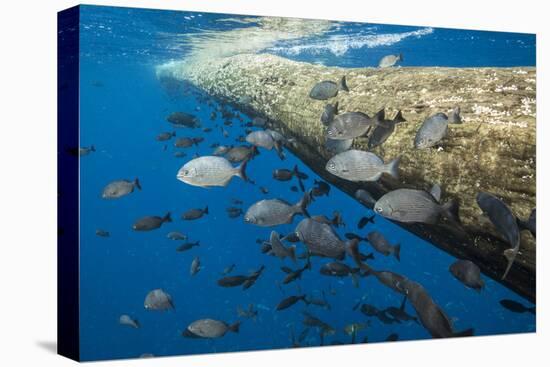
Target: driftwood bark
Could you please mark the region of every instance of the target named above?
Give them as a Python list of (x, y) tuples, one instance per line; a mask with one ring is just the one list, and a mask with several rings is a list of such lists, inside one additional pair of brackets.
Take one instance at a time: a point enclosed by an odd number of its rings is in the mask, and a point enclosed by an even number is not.
[[(443, 199), (456, 198), (460, 203), (460, 217), (467, 235), (447, 225), (399, 224), (456, 257), (470, 259), (479, 265), (485, 274), (499, 281), (505, 268), (504, 250), (510, 247), (483, 216), (474, 199), (479, 191), (486, 191), (501, 197), (519, 218), (527, 218), (536, 204), (536, 68), (442, 68), (434, 67), (377, 69), (373, 68), (347, 69), (302, 63), (266, 54), (245, 54), (235, 56), (190, 62), (173, 63), (158, 68), (158, 76), (186, 80), (211, 95), (233, 104), (244, 111), (269, 118), (274, 128), (297, 139), (290, 149), (318, 174), (352, 196), (358, 188), (366, 188), (377, 198), (387, 191), (400, 187), (427, 189), (435, 182), (443, 188)], [(319, 119), (325, 104), (337, 102), (340, 112), (361, 111), (371, 115), (383, 107), (390, 118), (400, 109), (407, 121), (398, 125), (390, 139), (373, 151), (387, 161), (401, 155), (399, 181), (385, 177), (376, 184), (359, 184), (341, 180), (325, 171), (325, 163), (331, 156), (325, 149), (325, 130)], [(502, 283), (530, 300), (535, 301), (535, 241), (530, 233), (523, 232), (519, 255), (507, 278)], [(461, 106), (463, 123), (449, 126), (449, 136), (437, 147), (425, 150), (414, 149), (413, 142), (416, 132), (425, 118), (437, 112), (450, 112), (454, 106)], [(341, 92), (329, 101), (316, 101), (307, 96), (316, 83), (323, 80), (336, 81), (345, 74), (350, 92)], [(359, 138), (354, 141), (354, 148), (367, 150), (367, 139)]]

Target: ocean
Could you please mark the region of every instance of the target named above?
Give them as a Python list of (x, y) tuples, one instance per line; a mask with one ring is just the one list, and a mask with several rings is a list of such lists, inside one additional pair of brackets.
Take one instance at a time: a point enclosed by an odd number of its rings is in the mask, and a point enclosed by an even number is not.
[[(336, 333), (321, 338), (315, 327), (310, 329), (299, 344), (305, 347), (352, 342), (344, 327), (355, 322), (366, 326), (358, 331), (356, 341), (383, 342), (393, 333), (401, 340), (430, 339), (430, 334), (415, 321), (386, 323), (352, 308), (359, 303), (372, 305), (381, 310), (390, 306), (399, 307), (404, 298), (370, 277), (359, 277), (359, 287), (355, 287), (350, 276), (341, 278), (320, 275), (319, 268), (331, 259), (311, 257), (312, 270), (303, 272), (301, 279), (282, 285), (285, 275), (280, 266), (296, 269), (306, 264), (263, 254), (257, 239), (268, 240), (272, 229), (283, 235), (292, 232), (302, 217), (297, 215), (292, 223), (266, 228), (245, 223), (242, 216), (230, 218), (225, 209), (232, 206), (245, 210), (261, 199), (279, 198), (295, 204), (302, 196), (295, 178), (285, 183), (272, 179), (272, 170), (297, 166), (309, 177), (303, 181), (307, 189), (314, 187), (314, 180), (323, 180), (288, 150), (284, 161), (275, 152), (260, 148), (260, 154), (248, 163), (246, 170), (253, 184), (234, 177), (227, 187), (202, 188), (188, 185), (175, 178), (179, 168), (195, 156), (212, 155), (212, 144), (233, 145), (244, 144), (234, 141), (246, 130), (238, 118), (231, 119), (232, 126), (225, 126), (219, 112), (213, 121), (210, 116), (220, 104), (198, 89), (178, 83), (160, 83), (155, 67), (173, 61), (184, 61), (195, 45), (190, 39), (205, 39), (215, 32), (254, 26), (254, 17), (246, 16), (104, 7), (82, 6), (80, 32), (80, 147), (94, 146), (96, 151), (80, 158), (80, 319), (81, 355), (83, 360), (136, 358), (146, 353), (161, 356), (289, 348), (303, 331), (304, 310), (333, 327)], [(341, 22), (324, 34), (273, 42), (258, 50), (303, 62), (342, 67), (375, 67), (383, 55), (403, 53), (402, 66), (472, 67), (535, 66), (535, 35)], [(485, 287), (480, 293), (468, 288), (454, 278), (447, 269), (457, 259), (378, 215), (364, 229), (357, 229), (358, 219), (374, 213), (334, 186), (328, 196), (318, 197), (307, 209), (313, 216), (341, 211), (345, 225), (335, 230), (343, 238), (348, 231), (364, 235), (373, 230), (381, 232), (392, 244), (401, 243), (401, 260), (378, 253), (365, 244), (361, 251), (375, 254), (368, 264), (377, 269), (390, 269), (422, 284), (451, 320), (456, 331), (474, 327), (476, 335), (535, 332), (535, 314), (527, 312), (515, 313), (498, 303), (507, 298), (531, 307), (532, 303), (484, 275)], [(240, 331), (217, 339), (188, 338), (181, 336), (191, 322), (207, 317), (231, 324), (241, 319)], [(223, 270), (234, 263), (235, 267), (230, 275), (246, 275), (264, 265), (265, 270), (253, 286), (246, 290), (217, 286)], [(106, 200), (100, 197), (105, 186), (113, 180), (138, 178), (143, 188), (117, 200)], [(203, 127), (212, 127), (212, 132), (172, 127), (165, 118), (174, 111), (190, 112), (199, 118)], [(171, 295), (175, 309), (163, 312), (144, 309), (147, 292), (159, 288)], [(163, 216), (170, 211), (173, 221), (147, 233), (132, 230), (133, 222), (144, 216)], [(274, 310), (281, 299), (296, 294), (322, 299), (323, 294), (331, 309), (301, 302), (283, 311)], [(174, 148), (174, 139), (160, 143), (155, 136), (175, 130), (177, 137), (204, 137), (204, 141), (188, 148)], [(201, 245), (183, 253), (175, 250), (183, 242), (167, 239), (168, 232), (179, 231)], [(190, 209), (207, 207), (209, 213), (194, 221), (182, 221), (181, 214)], [(259, 311), (255, 320), (239, 317), (237, 307), (247, 308), (250, 303)], [(124, 313), (139, 321), (140, 328), (135, 329), (118, 323)], [(202, 267), (196, 275), (190, 275), (191, 262), (198, 256)], [(246, 123), (255, 118), (226, 106)], [(97, 229), (109, 231), (110, 237), (96, 236)], [(406, 302), (406, 312), (415, 316), (415, 310)], [(296, 242), (298, 254), (304, 252), (304, 246)], [(174, 157), (176, 151), (186, 152), (186, 157)], [(239, 206), (233, 203), (234, 198), (243, 201)], [(224, 138), (221, 126), (229, 133)]]

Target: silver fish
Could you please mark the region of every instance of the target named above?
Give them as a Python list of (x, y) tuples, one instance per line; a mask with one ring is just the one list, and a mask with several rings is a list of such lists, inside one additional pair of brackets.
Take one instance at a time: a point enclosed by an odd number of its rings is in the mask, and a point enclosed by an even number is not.
[(167, 310), (174, 309), (174, 307), (171, 296), (167, 293), (160, 289), (151, 290), (147, 295), (145, 299), (144, 304), (145, 309), (149, 310), (153, 310), (162, 311)]
[(247, 179), (245, 171), (247, 162), (246, 161), (237, 167), (233, 167), (229, 161), (223, 157), (209, 156), (204, 156), (192, 160), (186, 163), (177, 173), (177, 178), (181, 181), (193, 186), (203, 187), (220, 186), (224, 187), (229, 183), (233, 176), (239, 177), (246, 181)]
[(132, 327), (132, 328), (136, 328), (136, 329), (140, 327), (139, 322), (136, 320), (131, 318), (129, 315), (124, 314), (119, 317), (119, 324)]
[(305, 245), (312, 254), (319, 256), (329, 257), (341, 260), (345, 257), (346, 246), (344, 241), (342, 241), (334, 231), (330, 225), (322, 223), (310, 218), (306, 218), (301, 221), (296, 228), (295, 231), (299, 238)]
[(280, 199), (272, 199), (262, 200), (252, 205), (247, 211), (244, 217), (245, 222), (265, 227), (291, 223), (295, 215), (300, 214), (308, 216), (307, 207), (311, 201), (311, 193), (307, 192), (298, 203), (292, 205), (285, 201)]
[(177, 232), (173, 231), (175, 232), (170, 232), (167, 234), (167, 238), (173, 240), (186, 240), (187, 238), (187, 236), (179, 232)]
[(395, 125), (402, 122), (407, 121), (403, 117), (401, 111), (398, 111), (395, 117), (391, 120), (386, 120), (385, 122), (388, 126), (380, 125), (376, 126), (372, 133), (369, 137), (368, 146), (369, 149), (372, 149), (384, 143), (391, 135), (395, 129)]
[(374, 231), (367, 234), (367, 239), (373, 248), (378, 252), (386, 256), (393, 254), (398, 261), (400, 261), (400, 252), (401, 244), (391, 245), (385, 237), (379, 232)]
[(294, 261), (296, 261), (295, 251), (296, 247), (293, 245), (289, 247), (285, 247), (281, 240), (279, 235), (276, 231), (272, 231), (270, 236), (271, 252), (272, 254), (281, 259), (288, 257)]
[(384, 68), (391, 67), (400, 62), (404, 59), (403, 58), (402, 54), (398, 54), (400, 55), (389, 55), (385, 56), (380, 60), (378, 64), (379, 68)]
[(367, 114), (360, 112), (348, 112), (336, 115), (330, 124), (327, 130), (327, 138), (331, 139), (340, 140), (354, 139), (355, 138), (366, 134), (373, 127), (379, 125), (387, 126), (384, 122), (384, 111), (382, 108), (376, 115), (371, 118)]
[(228, 331), (238, 333), (240, 326), (240, 322), (237, 322), (231, 325), (229, 325), (225, 322), (212, 319), (203, 319), (192, 322), (187, 328), (183, 333), (183, 336), (190, 337), (206, 338), (211, 339), (223, 337)]
[(200, 259), (197, 255), (193, 260), (190, 267), (190, 275), (194, 276), (195, 275), (199, 272), (201, 268)]
[(329, 153), (336, 154), (346, 151), (351, 148), (351, 147), (353, 143), (353, 139), (339, 140), (327, 138), (326, 137), (325, 146), (326, 149)]
[(102, 196), (103, 199), (116, 199), (124, 196), (129, 194), (133, 192), (135, 188), (142, 190), (138, 177), (134, 181), (124, 180), (117, 180), (110, 183), (103, 189)]
[(434, 115), (427, 118), (423, 123), (417, 133), (415, 137), (414, 144), (415, 148), (420, 149), (424, 149), (432, 147), (438, 143), (447, 135), (448, 127), (448, 117), (443, 113), (438, 113)]
[(484, 286), (484, 282), (481, 278), (480, 268), (476, 264), (469, 260), (458, 260), (449, 267), (449, 270), (453, 276), (465, 285), (470, 288), (480, 291)]
[(374, 153), (357, 150), (350, 150), (338, 154), (330, 159), (327, 163), (325, 168), (330, 173), (344, 179), (355, 182), (367, 181), (371, 182), (376, 181), (381, 177), (384, 172), (398, 179), (398, 168), (400, 157), (386, 164)]
[(323, 81), (318, 83), (314, 85), (309, 94), (310, 98), (318, 100), (325, 100), (336, 96), (339, 91), (349, 91), (349, 88), (347, 86), (345, 76), (343, 76), (338, 84), (332, 81)]

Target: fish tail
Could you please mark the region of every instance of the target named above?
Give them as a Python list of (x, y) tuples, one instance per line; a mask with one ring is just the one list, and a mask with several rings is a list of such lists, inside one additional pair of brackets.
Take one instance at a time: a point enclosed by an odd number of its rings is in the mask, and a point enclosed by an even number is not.
[(136, 177), (134, 181), (134, 186), (138, 188), (140, 190), (142, 190), (142, 188), (140, 184), (139, 179)]
[(92, 146), (91, 144), (90, 149), (92, 152), (96, 152), (95, 146), (93, 144)]
[(171, 214), (169, 211), (162, 219), (163, 224), (165, 222), (172, 222)]
[(513, 264), (520, 248), (516, 247), (514, 248), (508, 249), (503, 252), (503, 255), (506, 257), (507, 261), (507, 265), (504, 273), (501, 279), (501, 281), (505, 279)]
[(209, 210), (207, 205), (203, 210), (203, 214), (209, 214)]
[(374, 224), (374, 221), (375, 215), (371, 215), (373, 216), (367, 218), (367, 221), (371, 223), (372, 224)]
[(307, 191), (309, 192), (304, 193), (303, 197), (301, 199), (296, 205), (298, 212), (302, 213), (302, 214), (307, 217), (311, 217), (307, 210), (307, 206), (310, 204), (313, 199), (311, 190)]
[(174, 130), (171, 134), (172, 137), (175, 137), (176, 136), (176, 132)]
[(377, 112), (372, 118), (371, 121), (375, 122), (374, 123), (373, 125), (380, 125), (384, 127), (389, 127), (387, 123), (384, 123), (385, 117), (385, 109), (383, 108)]
[(238, 321), (228, 327), (230, 331), (231, 331), (235, 333), (239, 333), (239, 332), (241, 321)]
[(453, 333), (453, 337), (460, 337), (473, 336), (474, 332), (474, 329), (472, 328), (471, 328), (458, 332)]
[(282, 144), (278, 141), (276, 141), (274, 145), (274, 146), (279, 158), (282, 160), (285, 160), (285, 155), (282, 149)]
[(200, 246), (200, 240), (199, 240), (193, 245), (197, 246)]
[(400, 162), (401, 157), (399, 156), (386, 165), (386, 172), (396, 179), (399, 179), (399, 174), (398, 170)]
[(250, 182), (246, 174), (246, 170), (247, 164), (249, 159), (246, 159), (241, 165), (237, 167), (237, 176), (241, 178), (246, 182)]
[(340, 80), (338, 86), (338, 88), (339, 90), (349, 92), (349, 89), (346, 82), (346, 78), (344, 74)]
[(447, 202), (442, 206), (443, 210), (443, 214), (447, 219), (456, 224), (460, 224), (461, 223), (459, 217), (459, 206), (458, 201), (457, 201), (453, 199)]
[(401, 246), (400, 244), (396, 244), (394, 247), (393, 253), (395, 257), (399, 262), (400, 260), (400, 252)]
[(395, 124), (408, 121), (402, 116), (402, 112), (403, 111), (399, 110), (396, 115), (393, 119), (393, 123)]

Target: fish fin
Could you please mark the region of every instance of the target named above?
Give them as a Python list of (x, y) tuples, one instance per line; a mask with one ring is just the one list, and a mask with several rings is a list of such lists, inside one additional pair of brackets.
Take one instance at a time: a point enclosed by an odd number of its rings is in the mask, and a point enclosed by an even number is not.
[(403, 111), (399, 110), (394, 118), (392, 122), (395, 124), (408, 121), (402, 116), (402, 112)]
[(175, 137), (176, 135), (176, 131), (173, 131), (171, 134), (172, 137)]
[(209, 214), (208, 206), (206, 206), (203, 210), (203, 214)]
[(302, 214), (307, 217), (311, 217), (307, 210), (307, 206), (311, 203), (313, 199), (311, 190), (307, 191), (309, 192), (304, 193), (304, 194), (300, 201), (295, 205), (297, 208), (298, 212), (302, 213)]
[(239, 333), (239, 332), (241, 321), (236, 321), (234, 324), (230, 325), (229, 325), (228, 329), (233, 332), (235, 333)]
[(95, 146), (93, 145), (90, 146), (90, 151), (95, 152), (96, 152)]
[(453, 122), (451, 123), (457, 124), (461, 124), (462, 122), (462, 118), (460, 115), (460, 107), (458, 106), (456, 106), (451, 113), (453, 118)]
[(374, 220), (375, 216), (374, 213), (371, 217), (367, 218), (369, 220), (367, 221), (373, 224), (375, 223)]
[(437, 184), (433, 184), (433, 185), (429, 192), (432, 196), (437, 202), (440, 202), (441, 198), (441, 187)]
[(241, 165), (237, 167), (237, 176), (241, 178), (246, 182), (250, 182), (246, 174), (246, 167), (249, 159), (246, 159)]
[(403, 298), (403, 300), (401, 304), (399, 309), (402, 311), (406, 310), (405, 309), (406, 301), (407, 301), (407, 297), (406, 294)]
[(142, 190), (142, 187), (141, 186), (138, 178), (135, 178), (134, 182), (134, 186), (138, 188), (140, 190)]
[(285, 160), (285, 158), (286, 158), (282, 149), (282, 145), (279, 141), (275, 141), (274, 143), (274, 147), (276, 151), (278, 156), (281, 160)]
[(384, 122), (385, 118), (385, 109), (383, 108), (377, 112), (372, 118), (371, 120), (375, 122), (374, 126), (375, 125), (380, 125), (384, 127), (389, 127), (387, 123)]
[(459, 212), (459, 205), (457, 200), (451, 199), (442, 206), (443, 211), (443, 215), (450, 221), (456, 224), (460, 225)]
[(399, 179), (399, 174), (398, 170), (401, 157), (399, 156), (386, 165), (386, 172), (396, 179)]
[(349, 92), (349, 89), (346, 82), (346, 78), (344, 74), (340, 80), (338, 86), (338, 88), (339, 90)]
[(395, 257), (399, 262), (400, 260), (400, 252), (401, 246), (400, 244), (396, 244), (394, 247), (394, 251), (393, 253)]
[(162, 218), (162, 222), (172, 222), (171, 213), (169, 212)]
[(512, 266), (513, 262), (514, 262), (516, 257), (519, 250), (519, 246), (515, 248), (508, 249), (503, 252), (503, 254), (507, 260), (507, 265), (504, 273), (501, 279), (502, 280), (504, 280)]
[(200, 240), (198, 240), (195, 244), (195, 246), (200, 246)]
[(472, 328), (471, 328), (458, 332), (453, 333), (453, 337), (460, 337), (473, 336), (474, 332), (474, 329)]

